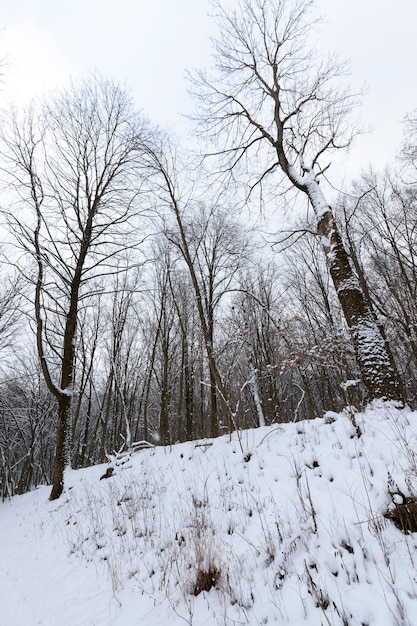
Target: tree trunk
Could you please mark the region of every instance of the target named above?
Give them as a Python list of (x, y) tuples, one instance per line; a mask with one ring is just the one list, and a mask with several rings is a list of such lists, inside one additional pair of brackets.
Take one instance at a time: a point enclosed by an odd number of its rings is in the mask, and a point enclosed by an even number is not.
[[(334, 219), (331, 209), (327, 205), (327, 210), (318, 213), (318, 219), (317, 232), (320, 237), (329, 267), (330, 274), (350, 332), (356, 356), (366, 391), (369, 400), (380, 399), (403, 401), (402, 390), (400, 382), (392, 362), (386, 343), (373, 313), (354, 272), (348, 255)], [(317, 189), (314, 189), (314, 194), (308, 194), (312, 203), (318, 197)], [(319, 200), (324, 199), (320, 191)]]
[(257, 376), (257, 371), (255, 368), (252, 358), (249, 359), (250, 378), (250, 382), (252, 390), (252, 393), (257, 415), (258, 419), (258, 426), (262, 427), (266, 425), (265, 417), (263, 411), (259, 393), (259, 388)]
[(193, 433), (193, 412), (194, 400), (193, 377), (193, 369), (190, 363), (190, 356), (188, 350), (188, 346), (186, 346), (185, 351), (184, 377), (185, 391), (185, 422), (186, 440), (191, 440)]
[(60, 497), (64, 487), (64, 472), (70, 463), (70, 447), (69, 443), (70, 429), (70, 425), (71, 397), (63, 395), (59, 400), (58, 413), (58, 426), (54, 465), (53, 484), (49, 499), (52, 501)]
[(169, 445), (171, 442), (170, 432), (169, 407), (170, 400), (169, 393), (169, 365), (168, 340), (164, 336), (162, 349), (163, 353), (163, 366), (161, 388), (161, 401), (159, 423), (159, 429), (160, 443), (163, 445)]
[(217, 392), (216, 381), (213, 374), (210, 369), (210, 437), (214, 438), (217, 437), (219, 433), (218, 428), (218, 415), (217, 396)]

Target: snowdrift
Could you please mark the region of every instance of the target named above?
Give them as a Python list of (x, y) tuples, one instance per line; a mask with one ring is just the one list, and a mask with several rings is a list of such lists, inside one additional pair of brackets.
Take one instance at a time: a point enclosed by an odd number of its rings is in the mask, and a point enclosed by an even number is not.
[(44, 487), (0, 504), (0, 626), (147, 626), (265, 624), (357, 626), (413, 625), (417, 623), (417, 540), (412, 515), (401, 518), (399, 512), (408, 506), (411, 513), (417, 491), (417, 414), (385, 404), (375, 404), (362, 414), (347, 410), (344, 414), (327, 413), (323, 418), (244, 431), (216, 439), (149, 449), (112, 459), (113, 474), (101, 481), (108, 465), (67, 472), (65, 493), (58, 501), (48, 502), (49, 488)]

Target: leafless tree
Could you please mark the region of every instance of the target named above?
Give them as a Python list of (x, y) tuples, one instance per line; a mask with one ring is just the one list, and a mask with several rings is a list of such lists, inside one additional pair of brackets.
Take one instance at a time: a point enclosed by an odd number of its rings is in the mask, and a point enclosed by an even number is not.
[(4, 273), (0, 293), (0, 353), (4, 359), (8, 352), (13, 352), (16, 341), (17, 332), (22, 328), (24, 321), (23, 309), (25, 297), (25, 285), (21, 275), (14, 270), (11, 274)]
[[(175, 246), (179, 249), (189, 273), (194, 294), (211, 378), (217, 391), (224, 420), (229, 431), (233, 430), (233, 416), (228, 399), (227, 389), (217, 363), (216, 356), (212, 340), (210, 313), (206, 305), (210, 303), (206, 300), (199, 274), (198, 265), (194, 258), (194, 254), (185, 213), (191, 202), (192, 197), (192, 187), (185, 192), (181, 180), (184, 176), (184, 172), (180, 170), (177, 159), (177, 151), (173, 143), (165, 136), (161, 135), (155, 140), (149, 144), (144, 152), (144, 161), (148, 172), (152, 179), (153, 188), (160, 210), (165, 212), (164, 216), (168, 237)], [(175, 232), (169, 226), (169, 221), (174, 218), (175, 225)]]
[[(222, 302), (226, 294), (237, 286), (238, 273), (249, 259), (250, 253), (250, 245), (242, 224), (238, 223), (234, 217), (222, 206), (215, 205), (210, 208), (203, 204), (194, 205), (188, 217), (183, 216), (184, 228), (184, 233), (192, 260), (195, 275), (197, 279), (205, 317), (207, 323), (208, 341), (216, 354), (216, 325)], [(218, 416), (218, 402), (216, 384), (213, 373), (210, 369), (210, 435), (214, 437), (219, 435)], [(182, 251), (184, 243), (179, 240), (175, 232), (168, 232), (168, 236)]]
[(330, 206), (320, 186), (320, 176), (328, 167), (329, 155), (334, 151), (348, 146), (353, 139), (352, 112), (358, 102), (356, 96), (341, 86), (346, 67), (333, 57), (326, 59), (308, 44), (317, 22), (312, 16), (313, 0), (242, 0), (237, 11), (228, 10), (215, 1), (220, 34), (214, 44), (216, 65), (212, 75), (202, 72), (193, 75), (194, 87), (200, 105), (196, 117), (201, 120), (201, 131), (215, 140), (214, 151), (229, 174), (236, 173), (238, 166), (244, 165), (250, 191), (264, 186), (272, 178), (281, 190), (290, 188), (306, 196), (315, 213), (317, 230), (333, 282), (349, 329), (368, 398), (402, 399), (401, 387), (384, 339), (355, 274)]
[(140, 238), (138, 226), (138, 202), (140, 178), (137, 174), (133, 186), (132, 173), (136, 166), (137, 148), (145, 131), (145, 124), (135, 113), (129, 96), (114, 83), (96, 78), (71, 87), (44, 104), (39, 113), (33, 108), (23, 116), (15, 115), (3, 138), (5, 162), (17, 199), (8, 216), (9, 224), (19, 246), (31, 256), (35, 264), (32, 276), (34, 291), (33, 298), (37, 348), (43, 374), (48, 388), (58, 402), (58, 427), (53, 484), (50, 499), (58, 498), (63, 490), (64, 470), (70, 461), (70, 445), (72, 400), (74, 393), (74, 361), (77, 342), (77, 323), (81, 307), (91, 305), (94, 294), (104, 291), (108, 274), (114, 271), (114, 259), (121, 249), (137, 245)]
[(1, 383), (0, 406), (0, 498), (4, 498), (28, 491), (41, 483), (49, 483), (52, 474), (56, 424), (56, 408), (44, 382), (36, 355), (33, 350), (26, 350), (24, 360), (18, 358), (14, 364), (9, 366), (8, 376), (3, 376)]
[[(103, 300), (100, 328), (100, 338), (99, 355), (95, 359), (97, 372), (95, 381), (96, 395), (98, 402), (98, 413), (95, 426), (93, 430), (96, 447), (90, 442), (92, 456), (104, 463), (108, 453), (125, 446), (131, 448), (137, 386), (141, 376), (142, 364), (141, 336), (140, 329), (141, 319), (139, 301), (140, 285), (142, 277), (140, 268), (132, 268), (129, 273), (116, 271), (108, 280), (108, 292)], [(94, 341), (89, 341), (89, 347), (94, 346)], [(128, 259), (123, 259), (122, 265), (127, 263)]]

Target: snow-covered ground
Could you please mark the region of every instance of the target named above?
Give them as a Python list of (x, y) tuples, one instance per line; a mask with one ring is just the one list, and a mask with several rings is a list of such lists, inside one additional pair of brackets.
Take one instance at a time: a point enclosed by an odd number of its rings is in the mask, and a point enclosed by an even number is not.
[[(324, 418), (245, 431), (211, 441), (186, 443), (142, 451), (119, 460), (112, 477), (101, 481), (107, 465), (66, 473), (67, 488), (59, 501), (49, 502), (47, 486), (0, 504), (0, 626), (152, 626), (261, 624), (383, 626), (417, 624), (417, 533), (404, 534), (383, 514), (404, 496), (417, 495), (417, 414), (380, 404), (356, 415), (328, 413)], [(201, 585), (212, 589), (200, 592)]]

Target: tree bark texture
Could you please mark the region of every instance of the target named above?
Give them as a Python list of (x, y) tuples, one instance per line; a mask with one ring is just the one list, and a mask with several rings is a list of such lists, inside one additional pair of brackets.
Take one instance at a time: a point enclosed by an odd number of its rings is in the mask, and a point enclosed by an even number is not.
[(352, 267), (351, 263), (330, 207), (318, 220), (317, 231), (320, 237), (327, 260), (331, 277), (350, 332), (357, 360), (369, 401), (380, 398), (388, 400), (403, 401), (402, 388), (391, 359), (388, 347)]
[(49, 499), (54, 500), (61, 496), (64, 486), (64, 472), (70, 463), (70, 444), (69, 439), (70, 435), (71, 413), (71, 397), (62, 395), (58, 401), (58, 425), (54, 464), (53, 484)]

